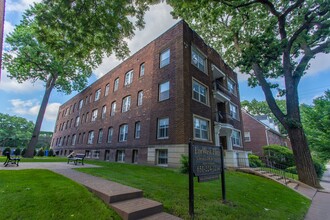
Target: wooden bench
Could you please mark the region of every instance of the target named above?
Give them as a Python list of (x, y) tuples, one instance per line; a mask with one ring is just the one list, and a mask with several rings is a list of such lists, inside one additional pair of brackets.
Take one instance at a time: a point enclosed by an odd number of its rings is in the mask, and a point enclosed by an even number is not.
[(76, 165), (79, 163), (82, 163), (80, 164), (84, 165), (84, 162), (85, 154), (75, 154), (77, 155), (68, 157), (68, 162), (67, 162), (69, 165), (69, 162), (74, 162), (75, 166)]
[(6, 158), (7, 157), (5, 162), (4, 163), (5, 168), (7, 166), (8, 166), (9, 163), (14, 164), (16, 164), (18, 167), (19, 165), (20, 158), (11, 158), (10, 154), (8, 151), (6, 154)]

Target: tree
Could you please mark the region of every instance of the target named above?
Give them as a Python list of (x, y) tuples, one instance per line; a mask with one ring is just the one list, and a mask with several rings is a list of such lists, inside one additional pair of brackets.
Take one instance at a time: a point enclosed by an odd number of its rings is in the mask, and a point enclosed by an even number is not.
[(0, 113), (0, 146), (5, 147), (9, 147), (26, 146), (28, 143), (28, 141), (31, 136), (33, 129), (34, 123), (25, 119), (25, 118), (15, 116), (11, 116), (7, 114), (4, 114)]
[[(249, 75), (249, 85), (253, 87), (259, 85), (264, 92), (267, 103), (275, 116), (288, 132), (293, 148), (299, 180), (311, 186), (320, 187), (312, 161), (307, 142), (301, 122), (299, 106), (298, 87), (301, 78), (309, 67), (311, 59), (320, 53), (328, 53), (330, 48), (329, 31), (330, 2), (326, 0), (299, 0), (295, 1), (287, 0), (278, 1), (262, 0), (227, 0), (183, 1), (169, 0), (170, 5), (174, 8), (173, 15), (183, 18), (212, 46), (222, 54), (225, 60), (233, 67), (239, 67), (241, 72)], [(285, 96), (286, 102), (286, 112), (281, 111), (275, 100), (273, 93), (277, 90), (279, 96)], [(279, 85), (284, 80), (283, 87)]]
[(317, 158), (321, 159), (321, 161), (326, 162), (330, 159), (330, 129), (329, 131), (330, 123), (330, 90), (327, 90), (324, 95), (320, 97), (313, 100), (313, 105), (308, 105), (304, 104), (301, 106), (302, 116), (302, 120), (304, 128), (306, 132), (308, 142), (311, 149)]
[(106, 1), (73, 1), (47, 0), (42, 3), (36, 4), (24, 14), (22, 23), (7, 37), (6, 41), (11, 46), (11, 50), (4, 54), (4, 65), (10, 74), (9, 77), (17, 79), (19, 83), (27, 80), (38, 81), (43, 81), (45, 84), (45, 92), (37, 118), (35, 127), (25, 155), (27, 157), (33, 157), (33, 153), (38, 139), (42, 122), (50, 95), (54, 87), (61, 92), (68, 94), (75, 90), (79, 91), (85, 87), (87, 82), (87, 78), (91, 75), (92, 69), (101, 63), (103, 55), (110, 55), (113, 51), (120, 59), (129, 53), (127, 44), (123, 39), (133, 37), (134, 26), (131, 19), (136, 17), (136, 25), (143, 28), (143, 14), (148, 8), (143, 1), (110, 0)]
[[(268, 105), (266, 101), (258, 101), (255, 99), (254, 99), (250, 102), (246, 100), (242, 101), (241, 104), (242, 108), (246, 109), (249, 113), (255, 116), (260, 115), (267, 115), (271, 117), (279, 127), (280, 132), (283, 134), (287, 134), (287, 132), (280, 122), (278, 120), (274, 115)], [(279, 99), (275, 100), (281, 111), (286, 112), (286, 101), (284, 100), (277, 100)]]

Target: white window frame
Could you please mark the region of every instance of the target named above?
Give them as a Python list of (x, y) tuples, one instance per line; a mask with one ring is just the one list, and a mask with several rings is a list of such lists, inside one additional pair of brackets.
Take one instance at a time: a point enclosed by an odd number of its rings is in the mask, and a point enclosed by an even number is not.
[(101, 118), (104, 119), (106, 118), (106, 113), (107, 107), (105, 104), (102, 108), (102, 111)]
[(73, 134), (71, 142), (71, 144), (73, 147), (76, 143), (76, 134)]
[(142, 105), (143, 101), (143, 91), (142, 90), (138, 92), (138, 96), (137, 105), (140, 106)]
[(100, 98), (101, 93), (101, 89), (99, 89), (95, 92), (95, 96), (94, 101), (98, 101)]
[[(232, 145), (238, 147), (242, 147), (241, 132), (238, 130), (232, 130), (231, 139)], [(238, 138), (236, 135), (234, 134), (238, 134)]]
[(234, 119), (239, 120), (239, 117), (238, 106), (230, 102), (229, 103), (230, 116)]
[(128, 135), (128, 124), (122, 124), (119, 128), (119, 142), (123, 142), (127, 141)]
[(140, 77), (144, 76), (145, 72), (145, 63), (143, 63), (140, 65), (139, 76)]
[(106, 84), (105, 88), (105, 92), (104, 96), (108, 96), (110, 89), (110, 83)]
[(191, 63), (196, 67), (203, 72), (207, 74), (207, 59), (205, 55), (199, 51), (196, 47), (192, 46), (191, 49)]
[(116, 162), (125, 162), (125, 150), (117, 150), (116, 155)]
[(87, 144), (93, 144), (94, 138), (94, 131), (89, 131), (88, 136), (88, 140)]
[(102, 143), (103, 137), (103, 129), (99, 129), (98, 139), (97, 143)]
[(251, 142), (251, 135), (249, 131), (248, 132), (244, 132), (244, 142)]
[(113, 138), (113, 129), (114, 131), (113, 127), (109, 127), (108, 130), (107, 143), (111, 143)]
[(80, 116), (77, 116), (76, 119), (75, 123), (75, 127), (78, 127), (79, 125), (80, 120)]
[(93, 150), (92, 153), (92, 158), (95, 159), (99, 159), (100, 151), (98, 150)]
[(135, 123), (135, 139), (140, 139), (141, 133), (141, 122), (139, 121)]
[[(168, 100), (170, 96), (170, 81), (166, 81), (166, 82), (159, 84), (158, 99), (160, 101)], [(162, 87), (167, 87), (165, 88)], [(162, 97), (163, 96), (165, 97)]]
[[(159, 118), (157, 121), (157, 139), (168, 139), (169, 137), (169, 117), (165, 117), (163, 118)], [(167, 124), (164, 123), (167, 122)], [(162, 131), (163, 130), (165, 131)]]
[(124, 85), (126, 86), (130, 85), (133, 81), (133, 74), (134, 74), (133, 70), (131, 70), (125, 74), (125, 80)]
[(116, 78), (114, 81), (114, 91), (113, 89), (114, 92), (118, 90), (119, 86), (119, 78)]
[[(209, 90), (208, 86), (207, 86), (200, 82), (195, 79), (193, 79), (192, 86), (192, 97), (194, 100), (199, 102), (208, 106), (209, 104)], [(205, 96), (202, 93), (202, 89), (205, 89)], [(205, 97), (205, 101), (204, 103), (202, 99), (202, 98)], [(196, 87), (197, 85), (197, 89)], [(196, 96), (197, 94), (197, 98)]]
[[(210, 141), (211, 139), (211, 135), (210, 120), (206, 118), (200, 116), (194, 115), (193, 118), (193, 128), (194, 140), (205, 141)], [(205, 135), (206, 133), (206, 137)]]
[(116, 113), (116, 101), (114, 101), (113, 103), (112, 101), (111, 108), (110, 116), (114, 116)]
[(170, 50), (169, 48), (161, 52), (160, 57), (160, 68), (161, 68), (169, 64), (170, 64)]
[(126, 112), (130, 110), (131, 98), (131, 96), (127, 96), (123, 98), (122, 107), (122, 112)]
[(98, 109), (94, 109), (92, 112), (92, 113), (91, 121), (93, 121), (91, 122), (96, 121), (98, 113)]
[(167, 166), (168, 164), (168, 149), (157, 149), (156, 152), (157, 158), (156, 156), (156, 161), (157, 165), (163, 166)]
[(227, 79), (227, 88), (229, 92), (236, 96), (237, 95), (236, 84), (232, 79), (228, 78)]

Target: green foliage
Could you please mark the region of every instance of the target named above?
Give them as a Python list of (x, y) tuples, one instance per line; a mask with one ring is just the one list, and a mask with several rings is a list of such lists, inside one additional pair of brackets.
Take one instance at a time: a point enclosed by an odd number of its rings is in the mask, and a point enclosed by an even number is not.
[(326, 168), (324, 164), (319, 160), (315, 158), (313, 158), (313, 162), (318, 178), (321, 179), (323, 175), (326, 170)]
[(44, 155), (44, 150), (42, 148), (37, 151), (37, 156), (43, 157)]
[(269, 159), (268, 160), (273, 162), (273, 163), (282, 165), (286, 167), (291, 167), (295, 165), (294, 158), (292, 150), (291, 150), (286, 147), (285, 147), (278, 145), (271, 145), (267, 146), (263, 146), (264, 156), (265, 156)]
[(55, 156), (54, 151), (51, 147), (48, 152), (48, 157), (52, 157)]
[(21, 151), (21, 156), (23, 156), (23, 158), (26, 152), (26, 148), (22, 148), (24, 149)]
[(181, 155), (180, 164), (181, 162), (180, 172), (184, 174), (187, 174), (189, 171), (189, 157), (186, 155)]
[(293, 167), (287, 167), (285, 170), (285, 171), (293, 174), (297, 174), (297, 171), (296, 166), (291, 166)]
[(261, 167), (263, 164), (261, 160), (260, 161), (259, 156), (253, 154), (249, 154), (248, 157), (250, 167)]
[(302, 122), (305, 130), (309, 145), (315, 156), (323, 162), (325, 162), (330, 159), (330, 99), (330, 90), (327, 90), (324, 95), (320, 97), (313, 100), (313, 105), (309, 105), (303, 104), (301, 107)]
[(28, 141), (31, 137), (34, 125), (34, 123), (25, 119), (25, 118), (15, 116), (11, 116), (7, 114), (4, 114), (0, 113), (0, 146), (8, 146), (12, 147), (23, 146), (27, 145)]
[(7, 147), (3, 150), (3, 153), (1, 153), (5, 156), (7, 152), (11, 153), (11, 148)]
[(15, 157), (16, 156), (19, 156), (21, 153), (21, 149), (20, 148), (16, 148), (14, 152)]

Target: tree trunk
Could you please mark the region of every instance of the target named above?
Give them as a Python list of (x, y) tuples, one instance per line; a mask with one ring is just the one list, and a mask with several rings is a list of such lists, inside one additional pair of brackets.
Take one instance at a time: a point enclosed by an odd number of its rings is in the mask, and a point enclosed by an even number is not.
[(34, 153), (35, 147), (38, 141), (38, 138), (39, 136), (42, 123), (46, 109), (46, 108), (48, 104), (49, 98), (56, 81), (56, 78), (50, 76), (48, 80), (46, 85), (46, 89), (44, 95), (39, 111), (34, 129), (32, 135), (31, 139), (29, 143), (25, 154), (24, 157), (31, 158), (35, 157), (34, 156)]
[(300, 181), (310, 186), (317, 188), (321, 188), (321, 187), (317, 178), (317, 176), (308, 145), (306, 137), (302, 128), (289, 128), (288, 133), (292, 146), (295, 162), (297, 169), (299, 180)]

